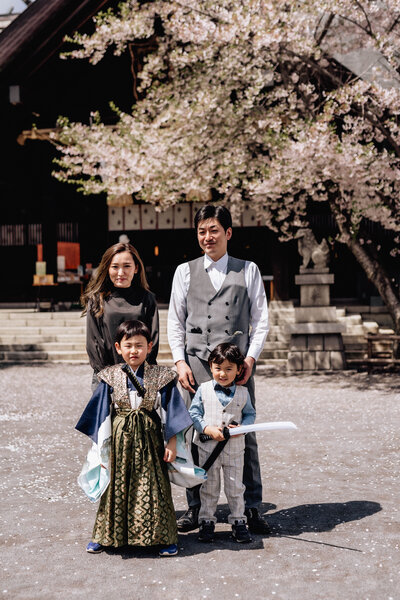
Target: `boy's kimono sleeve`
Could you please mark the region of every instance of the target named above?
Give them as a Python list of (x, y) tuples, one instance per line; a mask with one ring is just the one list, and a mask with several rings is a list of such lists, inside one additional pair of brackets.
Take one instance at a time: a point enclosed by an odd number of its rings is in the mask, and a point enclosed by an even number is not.
[(174, 380), (160, 389), (161, 399), (161, 404), (164, 426), (164, 432), (165, 440), (167, 441), (176, 434), (183, 431), (192, 425), (193, 423), (185, 404), (176, 386)]
[(91, 438), (93, 442), (78, 478), (78, 483), (89, 499), (93, 502), (99, 499), (106, 489), (110, 481), (109, 460), (112, 433), (111, 424), (111, 396), (112, 388), (103, 381), (98, 386), (81, 416), (75, 428), (86, 435)]
[(207, 474), (203, 469), (194, 464), (190, 448), (190, 442), (185, 439), (184, 431), (190, 427), (193, 423), (185, 404), (174, 382), (171, 382), (160, 390), (161, 396), (162, 420), (164, 423), (164, 434), (167, 441), (173, 436), (177, 435), (176, 452), (177, 452), (176, 459), (171, 463), (167, 463), (169, 477), (170, 481), (176, 485), (188, 488), (201, 484), (207, 479)]

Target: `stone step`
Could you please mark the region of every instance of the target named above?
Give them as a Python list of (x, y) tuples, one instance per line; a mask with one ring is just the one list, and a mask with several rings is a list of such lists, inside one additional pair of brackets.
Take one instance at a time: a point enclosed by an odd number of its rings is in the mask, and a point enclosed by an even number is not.
[(371, 333), (376, 335), (379, 331), (379, 324), (374, 321), (363, 321), (363, 329), (365, 334)]
[(352, 325), (351, 327), (347, 326), (346, 329), (346, 333), (345, 333), (341, 335), (346, 335), (346, 334), (350, 335), (357, 336), (365, 337), (365, 333), (364, 329), (362, 325)]
[(293, 300), (270, 300), (269, 303), (269, 307), (271, 310), (276, 309), (276, 310), (288, 308), (286, 309), (292, 309), (294, 306)]
[(273, 323), (271, 324), (270, 324), (268, 337), (272, 334), (276, 332), (286, 331), (286, 323), (281, 324), (277, 323)]
[(86, 352), (86, 345), (84, 340), (83, 340), (79, 342), (74, 341), (72, 342), (63, 342), (59, 341), (51, 342), (44, 342), (40, 345), (42, 345), (42, 349), (47, 351), (58, 350), (76, 350), (80, 352)]
[(365, 352), (357, 352), (347, 351), (346, 350), (345, 355), (346, 360), (354, 360), (356, 359), (361, 361), (366, 359), (367, 357), (367, 353)]
[(353, 314), (349, 315), (345, 315), (343, 318), (344, 322), (349, 326), (353, 326), (362, 325), (362, 320), (361, 315), (357, 314)]
[(0, 362), (20, 362), (29, 363), (37, 361), (47, 361), (49, 358), (47, 352), (46, 352), (32, 350), (28, 351), (12, 351), (0, 352)]
[(273, 327), (279, 327), (287, 324), (291, 324), (295, 322), (295, 318), (294, 316), (289, 318), (290, 317), (282, 317), (278, 315), (279, 316), (273, 317), (275, 316), (270, 316), (269, 321), (270, 328)]
[(51, 329), (55, 327), (67, 327), (83, 329), (86, 327), (85, 321), (81, 319), (79, 320), (69, 320), (63, 319), (51, 321), (34, 319), (21, 319), (7, 320), (3, 319), (0, 323), (0, 330), (8, 328), (21, 328), (30, 327), (43, 328), (47, 328)]
[(273, 359), (261, 360), (257, 361), (256, 374), (259, 375), (266, 375), (271, 374), (277, 371), (286, 371), (287, 365), (287, 358), (283, 359)]
[(55, 321), (59, 319), (78, 320), (84, 319), (79, 312), (66, 311), (64, 312), (37, 312), (30, 310), (0, 310), (0, 321), (9, 320), (27, 319), (31, 319), (51, 321)]
[(365, 343), (366, 345), (366, 338), (364, 334), (355, 334), (347, 332), (342, 334), (342, 338), (344, 343), (346, 344), (357, 343)]
[(272, 343), (280, 343), (289, 345), (290, 339), (290, 334), (288, 334), (284, 331), (276, 331), (271, 334), (269, 334), (267, 340)]
[(350, 342), (345, 343), (344, 341), (344, 344), (345, 352), (350, 352), (359, 351), (366, 352), (367, 350), (367, 344), (363, 342), (356, 342), (348, 343)]
[(161, 351), (163, 350), (159, 351), (157, 357), (157, 362), (159, 358), (167, 358), (171, 360), (172, 362), (172, 354), (169, 350), (165, 351)]
[(81, 352), (75, 351), (63, 350), (65, 351), (59, 350), (53, 350), (47, 352), (48, 360), (53, 361), (60, 361), (58, 360), (68, 361), (72, 359), (76, 361), (80, 361), (84, 363), (88, 363), (88, 357), (86, 351)]
[[(66, 331), (69, 328), (56, 326), (52, 327), (47, 326), (45, 327), (35, 327), (31, 326), (21, 327), (0, 327), (0, 336), (7, 335), (25, 335), (26, 337), (30, 336), (39, 335), (65, 335)], [(77, 335), (79, 334), (85, 336), (86, 332), (85, 327), (73, 327), (73, 334)]]
[(261, 353), (260, 357), (262, 360), (273, 359), (287, 359), (289, 349), (283, 349), (277, 350), (279, 349), (271, 350), (273, 349), (267, 350), (264, 349)]
[(80, 334), (80, 335), (67, 334), (57, 335), (45, 334), (47, 335), (31, 335), (29, 336), (21, 334), (17, 335), (3, 335), (0, 330), (0, 343), (5, 344), (24, 344), (22, 343), (36, 344), (53, 342), (78, 343), (85, 342), (85, 335)]
[(75, 351), (82, 352), (86, 352), (85, 344), (72, 342), (68, 343), (55, 342), (51, 342), (45, 343), (41, 342), (39, 343), (14, 343), (8, 344), (0, 343), (0, 352), (9, 351), (25, 351), (35, 351), (48, 352), (62, 350)]
[(168, 342), (165, 339), (164, 342), (161, 338), (159, 345), (159, 351), (163, 350), (164, 351), (169, 351), (170, 349)]
[(284, 349), (285, 349), (289, 348), (290, 342), (290, 338), (288, 342), (284, 341), (275, 341), (271, 340), (268, 338), (264, 345), (264, 346), (263, 350)]

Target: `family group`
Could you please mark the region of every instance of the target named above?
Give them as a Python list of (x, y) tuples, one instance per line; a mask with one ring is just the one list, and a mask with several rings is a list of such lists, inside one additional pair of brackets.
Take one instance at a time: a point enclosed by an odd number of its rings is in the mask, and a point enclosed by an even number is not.
[[(87, 319), (87, 352), (93, 370), (92, 397), (77, 425), (77, 429), (93, 438), (92, 415), (110, 411), (109, 449), (104, 460), (109, 465), (107, 485), (102, 493), (91, 540), (85, 549), (91, 553), (124, 546), (155, 546), (160, 556), (175, 556), (178, 551), (178, 531), (187, 532), (199, 528), (199, 542), (213, 542), (215, 534), (216, 513), (221, 485), (221, 470), (230, 511), (228, 520), (232, 527), (232, 538), (240, 543), (251, 542), (251, 533), (269, 534), (268, 523), (261, 517), (262, 485), (255, 433), (226, 436), (226, 431), (241, 425), (252, 425), (256, 419), (254, 369), (268, 333), (268, 311), (263, 282), (258, 267), (252, 262), (231, 257), (227, 252), (228, 242), (233, 235), (231, 213), (224, 206), (206, 205), (195, 214), (194, 225), (203, 256), (177, 266), (173, 281), (168, 316), (168, 338), (176, 370), (156, 364), (159, 341), (159, 317), (155, 298), (149, 289), (143, 263), (136, 249), (130, 243), (117, 243), (106, 251), (93, 277), (83, 294), (82, 301)], [(195, 463), (202, 466), (212, 461), (203, 484), (186, 489), (188, 510), (176, 521), (167, 466), (176, 460), (177, 435), (193, 433), (191, 451)]]

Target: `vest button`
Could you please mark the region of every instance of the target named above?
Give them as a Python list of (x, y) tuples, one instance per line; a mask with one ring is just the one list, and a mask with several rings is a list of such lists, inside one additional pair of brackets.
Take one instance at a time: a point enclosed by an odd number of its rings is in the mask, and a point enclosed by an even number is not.
[(229, 320), (229, 316), (225, 316), (226, 320)]
[(211, 317), (211, 315), (208, 315), (208, 319), (212, 318)]
[(211, 331), (211, 329), (207, 329), (207, 332), (210, 333)]
[(208, 305), (212, 305), (212, 301), (210, 301), (209, 300)]
[(229, 335), (229, 331), (227, 330), (225, 330), (225, 333)]
[(229, 306), (229, 302), (224, 303), (228, 306)]

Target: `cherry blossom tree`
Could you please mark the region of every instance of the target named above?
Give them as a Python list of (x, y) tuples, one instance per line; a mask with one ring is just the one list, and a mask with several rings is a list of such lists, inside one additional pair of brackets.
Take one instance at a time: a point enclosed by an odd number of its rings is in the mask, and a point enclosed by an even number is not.
[[(117, 11), (97, 14), (93, 35), (74, 35), (75, 49), (68, 54), (74, 58), (85, 58), (96, 64), (108, 50), (120, 55), (128, 47), (135, 56), (148, 47), (135, 87), (136, 103), (129, 114), (117, 111), (118, 121), (112, 126), (102, 123), (99, 114), (94, 114), (92, 124), (70, 123), (67, 118), (60, 118), (60, 130), (54, 140), (61, 154), (55, 175), (60, 180), (76, 183), (84, 193), (132, 194), (161, 210), (184, 199), (188, 195), (212, 193), (228, 205), (236, 219), (247, 202), (268, 227), (279, 232), (281, 239), (290, 239), (307, 221), (310, 203), (321, 202), (328, 206), (337, 224), (338, 240), (347, 245), (377, 289), (394, 319), (396, 330), (400, 333), (400, 298), (383, 266), (376, 243), (366, 233), (365, 223), (372, 221), (393, 232), (395, 253), (400, 227), (400, 84), (397, 41), (400, 29), (400, 0), (201, 0), (130, 0), (122, 3)], [(342, 57), (367, 50), (374, 59), (363, 74), (344, 68)]]

